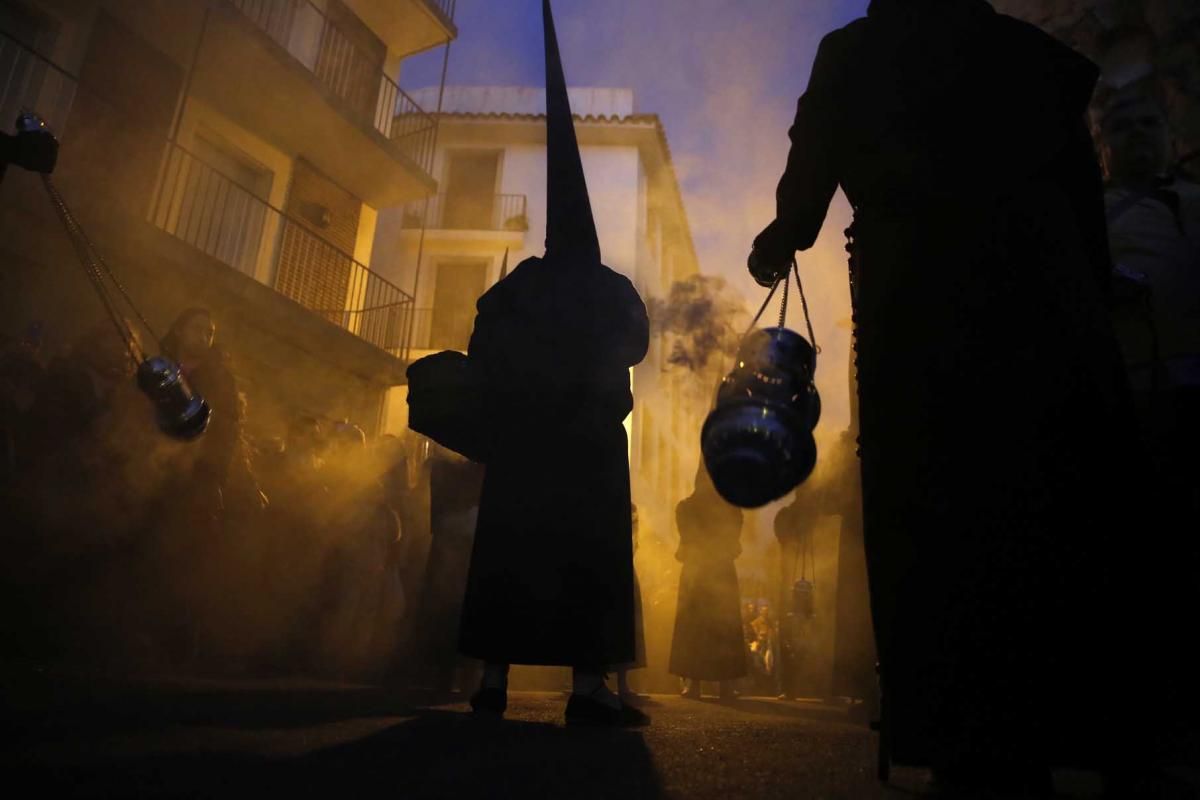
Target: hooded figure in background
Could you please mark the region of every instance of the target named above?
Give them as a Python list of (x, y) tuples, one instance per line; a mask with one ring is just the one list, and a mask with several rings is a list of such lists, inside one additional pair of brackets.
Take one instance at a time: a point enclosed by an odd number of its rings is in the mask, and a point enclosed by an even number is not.
[(983, 0), (873, 0), (867, 16), (823, 39), (790, 133), (792, 147), (777, 195), (777, 218), (755, 241), (760, 263), (783, 264), (813, 244), (840, 184), (855, 212), (855, 268), (851, 274), (859, 387), (864, 534), (884, 702), (884, 729), (892, 760), (930, 766), (948, 784), (1014, 782), (1020, 791), (1045, 789), (1052, 764), (1103, 767), (1122, 727), (1105, 716), (1120, 711), (1100, 698), (1120, 683), (1121, 655), (1105, 645), (1113, 628), (1130, 632), (1138, 626), (1117, 621), (1136, 589), (1117, 591), (1116, 574), (1133, 486), (1121, 468), (1135, 458), (1129, 400), (1106, 307), (1110, 271), (1100, 174), (1084, 115), (1099, 73), (1093, 64), (1032, 26), (998, 14)]
[(695, 700), (701, 696), (703, 681), (718, 682), (722, 700), (734, 700), (733, 682), (747, 675), (747, 655), (741, 617), (740, 593), (735, 561), (741, 552), (740, 539), (743, 521), (743, 511), (729, 504), (717, 492), (702, 461), (697, 471), (693, 493), (676, 505), (676, 520), (680, 542), (675, 558), (683, 564), (680, 575), (677, 608), (668, 670), (685, 680), (684, 696)]
[[(572, 118), (548, 0), (543, 4), (546, 50), (548, 180), (547, 240), (545, 257), (526, 259), (480, 298), (467, 358), (438, 354), (410, 369), (412, 427), (487, 466), (462, 615), (460, 645), (463, 654), (486, 662), (483, 684), (471, 701), (476, 712), (504, 712), (508, 664), (557, 665), (575, 668), (574, 690), (567, 709), (568, 724), (638, 724), (646, 719), (603, 686), (605, 666), (635, 660), (630, 481), (624, 420), (632, 409), (629, 369), (643, 360), (648, 348), (648, 320), (644, 305), (630, 280), (603, 265)], [(455, 419), (431, 420), (447, 386), (457, 386)]]

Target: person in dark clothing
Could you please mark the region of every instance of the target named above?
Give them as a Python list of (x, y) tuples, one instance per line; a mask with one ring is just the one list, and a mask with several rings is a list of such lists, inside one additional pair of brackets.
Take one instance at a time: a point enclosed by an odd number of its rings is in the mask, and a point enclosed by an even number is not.
[(1136, 459), (1129, 395), (1106, 306), (1110, 271), (1100, 173), (1084, 116), (1098, 73), (1095, 65), (1034, 27), (998, 14), (983, 0), (872, 0), (867, 16), (824, 38), (790, 132), (792, 146), (777, 194), (777, 217), (755, 240), (760, 263), (784, 264), (813, 244), (839, 185), (855, 210), (855, 264), (851, 275), (859, 388), (864, 532), (891, 759), (900, 763), (933, 766), (941, 780), (1045, 789), (1052, 764), (1103, 767), (1120, 730), (1098, 697), (1115, 682), (1122, 660), (1101, 647), (1114, 616), (1115, 571), (1134, 482), (1119, 467)]
[(430, 464), (430, 526), (431, 540), (422, 583), (416, 632), (415, 658), (421, 662), (416, 675), (422, 685), (444, 690), (455, 688), (457, 679), (473, 671), (473, 664), (458, 657), (458, 646), (463, 594), (465, 589), (478, 517), (485, 466), (439, 451)]
[(702, 681), (719, 682), (721, 699), (734, 699), (733, 682), (747, 675), (747, 653), (741, 616), (740, 594), (734, 561), (741, 552), (742, 511), (723, 500), (718, 494), (706, 469), (702, 465), (698, 471), (693, 494), (678, 504), (675, 515), (681, 543), (675, 557), (682, 563), (675, 624), (668, 671), (685, 680), (684, 697), (695, 698), (701, 697)]
[(803, 580), (802, 590), (808, 590), (804, 598), (811, 603), (814, 572), (813, 539), (819, 520), (830, 513), (825, 504), (826, 487), (814, 476), (797, 488), (794, 500), (777, 514), (774, 521), (775, 534), (779, 547), (780, 570), (778, 654), (776, 676), (781, 698), (790, 699), (804, 695), (803, 686), (807, 645), (812, 633), (811, 606), (797, 608), (797, 580)]
[(205, 626), (217, 616), (213, 611), (212, 575), (221, 575), (226, 569), (221, 557), (223, 548), (216, 545), (228, 532), (224, 522), (224, 494), (241, 436), (241, 420), (237, 386), (224, 349), (214, 341), (216, 330), (211, 313), (204, 308), (188, 308), (179, 314), (161, 341), (162, 354), (178, 363), (187, 381), (208, 403), (212, 411), (208, 428), (200, 439), (185, 444), (163, 443), (171, 463), (170, 476), (154, 501), (157, 510), (150, 514), (152, 533), (151, 580), (160, 582), (161, 607), (172, 611), (162, 614), (162, 629), (157, 636), (176, 665), (195, 666), (198, 658), (221, 659), (213, 643), (217, 638)]
[(216, 507), (220, 507), (220, 493), (225, 487), (241, 435), (242, 421), (237, 385), (225, 350), (215, 342), (216, 329), (210, 311), (202, 308), (189, 308), (180, 313), (162, 341), (163, 354), (178, 362), (190, 385), (207, 400), (213, 411), (209, 425), (199, 445), (200, 449), (193, 471), (193, 479), (196, 489), (215, 499)]
[[(643, 360), (650, 342), (646, 309), (631, 281), (602, 263), (548, 1), (543, 3), (547, 86), (548, 209), (546, 254), (524, 261), (480, 298), (465, 365), (475, 375), (486, 403), (474, 420), (477, 454), (487, 465), (462, 615), (459, 650), (486, 663), (484, 681), (471, 702), (477, 712), (503, 713), (505, 706), (509, 663), (573, 667), (575, 684), (566, 711), (567, 724), (644, 724), (646, 716), (621, 702), (603, 683), (607, 666), (634, 661), (630, 475), (624, 420), (632, 409), (629, 369)], [(409, 369), (411, 426), (427, 412), (424, 365), (419, 362)], [(434, 365), (454, 355), (437, 354)]]
[[(1200, 515), (1200, 327), (1200, 185), (1173, 167), (1168, 118), (1157, 85), (1149, 79), (1122, 87), (1103, 102), (1100, 117), (1100, 144), (1107, 175), (1106, 200), (1110, 244), (1120, 280), (1134, 281), (1138, 289), (1125, 295), (1113, 311), (1150, 457), (1136, 468), (1153, 476), (1153, 528), (1164, 532), (1160, 560), (1149, 565), (1156, 577), (1153, 604), (1160, 609), (1196, 608), (1194, 578), (1200, 568), (1200, 549), (1195, 536), (1178, 531), (1177, 519), (1195, 521)], [(1162, 727), (1175, 733), (1167, 738), (1198, 748), (1193, 722), (1200, 710), (1191, 650), (1190, 622), (1181, 620), (1177, 635), (1161, 637), (1171, 650), (1148, 681), (1167, 698), (1163, 705), (1175, 710)], [(1200, 756), (1194, 752), (1184, 757), (1194, 761)]]

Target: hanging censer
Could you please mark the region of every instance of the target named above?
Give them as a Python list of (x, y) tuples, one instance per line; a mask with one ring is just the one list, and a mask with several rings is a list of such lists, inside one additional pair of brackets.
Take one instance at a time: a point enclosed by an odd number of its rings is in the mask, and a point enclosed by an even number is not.
[[(125, 288), (93, 244), (47, 173), (42, 175), (45, 188), (81, 264), (118, 336), (137, 369), (137, 385), (150, 399), (155, 409), (158, 428), (167, 435), (178, 440), (191, 440), (200, 436), (207, 428), (212, 412), (206, 400), (190, 387), (178, 364), (163, 355), (145, 357), (118, 310), (118, 298), (113, 294), (112, 289), (153, 339), (161, 343), (149, 322), (133, 302)], [(36, 114), (25, 112), (16, 119), (18, 132), (46, 131), (45, 123)]]
[[(813, 431), (820, 417), (821, 405), (815, 382), (817, 347), (798, 270), (794, 261), (775, 282), (738, 349), (735, 368), (721, 381), (714, 406), (704, 424), (701, 435), (701, 448), (706, 467), (719, 494), (730, 503), (741, 508), (757, 508), (783, 497), (810, 476), (816, 462), (817, 452)], [(794, 273), (801, 298), (809, 339), (785, 327), (789, 284)], [(759, 329), (755, 327), (781, 283), (783, 290), (778, 327)]]

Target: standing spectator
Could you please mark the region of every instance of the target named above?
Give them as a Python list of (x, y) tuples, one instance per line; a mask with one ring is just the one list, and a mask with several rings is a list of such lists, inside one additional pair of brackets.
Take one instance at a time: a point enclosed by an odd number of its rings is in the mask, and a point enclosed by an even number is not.
[(177, 361), (190, 385), (206, 399), (213, 412), (208, 428), (199, 442), (188, 483), (190, 487), (186, 493), (195, 499), (194, 512), (212, 517), (221, 509), (221, 494), (226, 484), (241, 435), (242, 421), (237, 386), (226, 352), (215, 340), (216, 328), (211, 314), (207, 309), (195, 307), (183, 310), (172, 324), (162, 342), (163, 354)]
[[(1188, 531), (1200, 516), (1200, 343), (1200, 186), (1173, 168), (1167, 115), (1151, 78), (1120, 89), (1104, 102), (1100, 123), (1101, 149), (1108, 180), (1106, 199), (1109, 238), (1120, 285), (1139, 284), (1141, 291), (1122, 295), (1114, 313), (1152, 463), (1129, 465), (1132, 470), (1153, 475), (1153, 502), (1146, 506), (1147, 526), (1161, 533), (1161, 541), (1142, 569), (1156, 576), (1152, 608), (1195, 609), (1194, 577), (1200, 568), (1200, 544)], [(1162, 689), (1168, 699), (1163, 706), (1174, 710), (1151, 728), (1162, 731), (1170, 749), (1188, 738), (1186, 729), (1200, 711), (1190, 652), (1191, 636), (1182, 626), (1176, 633), (1158, 640), (1173, 652), (1148, 674), (1147, 682)]]
[(1160, 464), (1161, 476), (1175, 497), (1186, 498), (1193, 519), (1200, 510), (1200, 475), (1194, 455), (1200, 448), (1200, 198), (1200, 185), (1173, 171), (1168, 122), (1162, 103), (1150, 83), (1144, 80), (1115, 93), (1105, 104), (1100, 123), (1102, 153), (1108, 179), (1106, 202), (1111, 250), (1119, 274), (1141, 281), (1147, 292), (1148, 314), (1136, 319), (1117, 312), (1128, 369)]

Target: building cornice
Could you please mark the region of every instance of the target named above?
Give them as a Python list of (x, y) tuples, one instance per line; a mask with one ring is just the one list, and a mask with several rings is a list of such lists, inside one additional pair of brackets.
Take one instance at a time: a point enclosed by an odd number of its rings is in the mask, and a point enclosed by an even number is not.
[[(580, 146), (637, 147), (651, 177), (661, 180), (667, 192), (667, 205), (674, 212), (689, 258), (698, 271), (698, 259), (671, 151), (661, 119), (657, 114), (642, 113), (623, 116), (573, 115)], [(441, 145), (481, 145), (546, 144), (545, 114), (489, 112), (443, 112), (435, 115), (439, 122), (439, 141)]]

